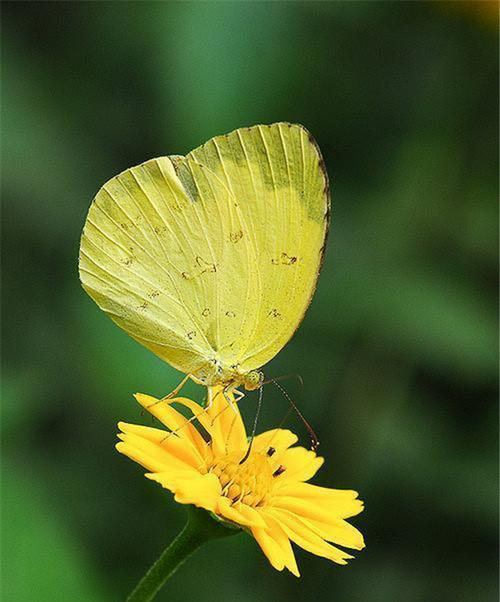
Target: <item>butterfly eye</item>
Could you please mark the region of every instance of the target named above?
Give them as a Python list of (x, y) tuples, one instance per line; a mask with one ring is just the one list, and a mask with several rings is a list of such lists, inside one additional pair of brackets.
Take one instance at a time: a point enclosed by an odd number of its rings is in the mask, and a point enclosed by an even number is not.
[(249, 373), (245, 375), (245, 380), (244, 385), (247, 390), (253, 390), (257, 389), (262, 385), (263, 381), (263, 374), (257, 370), (253, 370), (249, 372)]

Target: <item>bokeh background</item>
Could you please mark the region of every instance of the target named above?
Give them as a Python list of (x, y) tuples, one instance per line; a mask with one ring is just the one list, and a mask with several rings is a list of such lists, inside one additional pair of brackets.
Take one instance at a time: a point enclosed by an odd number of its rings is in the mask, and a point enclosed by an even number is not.
[[(345, 568), (298, 551), (302, 579), (274, 571), (251, 539), (244, 534), (200, 549), (166, 586), (157, 599), (237, 601), (316, 600), (379, 602), (484, 602), (497, 600), (497, 321), (498, 75), (497, 8), (495, 2), (180, 2), (3, 2), (3, 505), (3, 599), (7, 602), (120, 601), (184, 523), (184, 511), (161, 488), (143, 478), (139, 467), (113, 450), (118, 419), (148, 424), (131, 397), (137, 391), (160, 395), (170, 391), (181, 376), (118, 330), (83, 293), (76, 274), (79, 238), (89, 204), (102, 183), (125, 168), (162, 154), (183, 154), (212, 136), (241, 126), (284, 120), (305, 124), (321, 144), (332, 183), (333, 221), (325, 264), (312, 305), (294, 339), (265, 370), (270, 376), (299, 372), (306, 383), (302, 391), (293, 379), (284, 383), (319, 434), (327, 463), (316, 479), (319, 484), (358, 489), (367, 508), (354, 522), (366, 534), (367, 548)], [(287, 412), (287, 401), (272, 387), (266, 387), (261, 427), (271, 426)], [(248, 397), (243, 410), (251, 419), (255, 397)], [(302, 425), (291, 416), (288, 424), (307, 438)]]

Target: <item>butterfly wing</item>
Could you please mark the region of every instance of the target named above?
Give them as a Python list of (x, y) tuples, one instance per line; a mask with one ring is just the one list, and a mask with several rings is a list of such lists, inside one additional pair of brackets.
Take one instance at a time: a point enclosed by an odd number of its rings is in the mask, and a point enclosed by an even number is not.
[(79, 263), (81, 281), (85, 289), (102, 310), (132, 337), (178, 369), (187, 373), (195, 373), (211, 354), (213, 350), (202, 324), (203, 302), (209, 303), (215, 290), (210, 278), (215, 261), (202, 229), (192, 200), (175, 171), (173, 159), (164, 156), (125, 171), (105, 184), (98, 193), (89, 211), (82, 236)]
[(238, 364), (243, 371), (261, 366), (277, 353), (294, 332), (311, 298), (319, 269), (321, 250), (325, 239), (327, 205), (326, 180), (318, 150), (303, 128), (285, 123), (238, 130), (227, 136), (215, 138), (185, 157), (161, 157), (127, 170), (111, 180), (102, 187), (90, 208), (82, 237), (80, 255), (80, 275), (84, 288), (99, 306), (125, 331), (160, 357), (182, 371), (204, 377), (207, 363), (216, 362), (227, 367)]
[(301, 321), (313, 295), (322, 260), (329, 220), (329, 196), (328, 181), (320, 151), (314, 140), (303, 126), (285, 123), (239, 129), (227, 135), (214, 138), (186, 156), (205, 166), (227, 187), (236, 202), (242, 230), (231, 234), (232, 250), (239, 245), (247, 245), (249, 261), (256, 261), (246, 268), (245, 277), (229, 283), (226, 299), (231, 307), (240, 308), (245, 294), (250, 290), (253, 317), (234, 351), (232, 360), (244, 372), (260, 367), (273, 358), (292, 336)]

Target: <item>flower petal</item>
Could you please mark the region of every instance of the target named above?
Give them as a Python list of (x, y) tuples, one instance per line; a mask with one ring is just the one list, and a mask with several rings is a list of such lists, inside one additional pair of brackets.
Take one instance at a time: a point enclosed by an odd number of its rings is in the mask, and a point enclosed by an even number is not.
[(328, 523), (307, 519), (301, 516), (301, 520), (315, 532), (319, 536), (327, 541), (335, 543), (341, 546), (357, 550), (362, 550), (365, 546), (363, 535), (352, 525), (341, 519), (329, 521)]
[(254, 439), (253, 444), (253, 448), (256, 452), (267, 453), (269, 448), (273, 448), (276, 454), (283, 452), (298, 441), (298, 436), (286, 429), (272, 429), (258, 435)]
[(224, 394), (224, 387), (213, 387), (212, 392), (212, 406), (207, 410), (214, 426), (218, 428), (225, 445), (225, 447), (228, 452), (241, 450), (246, 448), (247, 444), (247, 437), (245, 427), (237, 404), (235, 400), (234, 393), (228, 391)]
[(161, 473), (146, 473), (146, 477), (159, 483), (165, 488), (171, 491), (175, 494), (175, 500), (180, 503), (187, 504), (192, 504), (216, 513), (217, 504), (221, 493), (220, 483), (214, 474), (209, 473), (202, 475), (198, 473), (194, 475), (185, 471), (170, 471)]
[(284, 562), (285, 567), (293, 574), (297, 577), (300, 577), (300, 575), (290, 541), (288, 537), (277, 521), (276, 521), (269, 512), (263, 512), (267, 527), (266, 531), (280, 548)]
[(282, 497), (274, 500), (274, 507), (278, 509), (283, 510), (298, 518), (321, 538), (338, 544), (347, 547), (360, 550), (364, 547), (363, 537), (357, 529), (337, 516), (335, 506), (331, 506), (330, 511), (313, 503), (309, 500), (303, 500), (299, 498), (287, 497)]
[(299, 498), (303, 501), (315, 506), (324, 511), (334, 515), (339, 518), (349, 518), (358, 514), (363, 510), (363, 502), (357, 498), (358, 494), (357, 491), (333, 489), (322, 487), (308, 483), (283, 481), (282, 483), (278, 483), (273, 493), (273, 497), (275, 505), (280, 505), (282, 497), (289, 498)]
[[(155, 428), (120, 422), (118, 426), (124, 434), (141, 438), (152, 443), (158, 454), (172, 456), (196, 469), (204, 464), (204, 457), (196, 448), (177, 436), (170, 432)], [(123, 436), (119, 436), (122, 440), (126, 440)]]
[(272, 508), (268, 511), (278, 522), (288, 537), (295, 543), (307, 551), (322, 557), (327, 558), (339, 564), (347, 564), (346, 560), (354, 557), (326, 542), (313, 531), (296, 516), (286, 511)]
[(173, 469), (163, 472), (145, 473), (145, 477), (151, 480), (153, 480), (161, 484), (166, 489), (174, 493), (176, 492), (178, 488), (184, 486), (188, 481), (195, 482), (197, 481), (199, 477), (204, 476), (197, 473), (195, 474), (189, 471), (180, 469), (178, 470)]
[(282, 571), (285, 566), (285, 556), (282, 549), (274, 537), (271, 531), (267, 529), (255, 527), (251, 529), (252, 534), (273, 567), (278, 571)]
[(318, 457), (313, 451), (300, 447), (294, 447), (284, 451), (279, 458), (279, 462), (287, 469), (283, 474), (283, 480), (307, 481), (313, 477), (322, 465), (324, 461), (323, 457)]
[(218, 509), (217, 513), (223, 517), (234, 523), (248, 527), (265, 527), (265, 522), (257, 511), (241, 503), (237, 503), (232, 506), (229, 499), (225, 497), (220, 497), (218, 501)]
[[(206, 447), (203, 438), (193, 425), (181, 414), (170, 405), (175, 401), (178, 401), (183, 398), (171, 399), (164, 399), (160, 400), (148, 395), (137, 393), (134, 396), (139, 403), (150, 413), (154, 416), (171, 431), (175, 431), (178, 437), (187, 441), (202, 453)], [(199, 410), (204, 410), (199, 405)]]
[(133, 435), (128, 435), (120, 434), (123, 440), (116, 444), (116, 450), (127, 456), (147, 469), (147, 470), (160, 472), (170, 470), (187, 470), (198, 475), (198, 471), (184, 462), (165, 452), (160, 452), (158, 446), (140, 437)]
[(285, 496), (274, 497), (273, 506), (282, 509), (289, 511), (307, 519), (314, 520), (321, 522), (328, 523), (332, 520), (339, 520), (340, 518), (334, 504), (321, 504), (315, 503), (310, 500), (305, 500), (297, 497)]
[(220, 425), (213, 420), (208, 410), (188, 398), (176, 398), (171, 401), (180, 404), (189, 409), (193, 415), (210, 437), (211, 441), (211, 448), (216, 455), (221, 455), (225, 453), (225, 440), (221, 431)]

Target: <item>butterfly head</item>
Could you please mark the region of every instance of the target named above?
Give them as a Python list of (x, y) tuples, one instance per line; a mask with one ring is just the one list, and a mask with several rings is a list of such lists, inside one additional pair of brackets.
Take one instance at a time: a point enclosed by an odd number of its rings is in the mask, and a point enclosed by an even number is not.
[(251, 370), (251, 371), (242, 376), (243, 382), (242, 383), (246, 390), (255, 390), (261, 387), (263, 383), (264, 379), (263, 373), (257, 370)]

